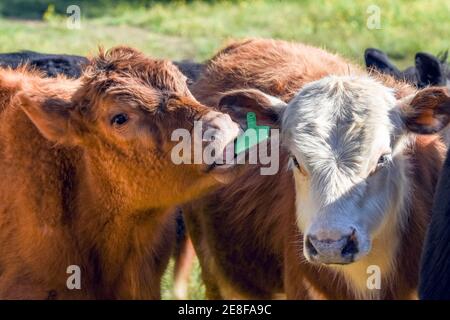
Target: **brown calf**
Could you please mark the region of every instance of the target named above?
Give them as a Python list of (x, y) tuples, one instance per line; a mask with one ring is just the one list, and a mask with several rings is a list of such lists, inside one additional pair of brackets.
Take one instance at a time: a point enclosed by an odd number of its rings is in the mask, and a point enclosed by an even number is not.
[[(171, 132), (179, 127), (191, 131), (195, 120), (203, 120), (205, 128), (214, 128), (222, 137), (215, 142), (219, 148), (237, 135), (237, 127), (228, 116), (210, 110), (196, 101), (187, 88), (186, 79), (171, 62), (148, 58), (131, 48), (116, 47), (93, 58), (79, 80), (71, 80), (60, 76), (54, 79), (43, 78), (39, 73), (22, 70), (0, 70), (0, 238), (0, 297), (11, 299), (69, 299), (74, 298), (121, 299), (160, 299), (160, 280), (171, 253), (175, 235), (174, 205), (193, 199), (217, 184), (228, 171), (211, 169), (205, 164), (177, 166), (171, 161)], [(68, 279), (74, 269), (71, 264), (80, 268), (81, 289), (69, 288), (74, 278)]]
[[(280, 152), (280, 170), (274, 176), (260, 176), (259, 166), (246, 166), (244, 174), (232, 183), (185, 207), (185, 214), (189, 231), (202, 267), (202, 274), (207, 287), (207, 297), (212, 298), (272, 298), (285, 294), (292, 299), (319, 298), (345, 299), (366, 298), (409, 298), (415, 295), (417, 283), (419, 259), (425, 230), (428, 222), (434, 190), (443, 158), (443, 145), (437, 136), (418, 136), (413, 145), (403, 150), (408, 163), (414, 170), (407, 172), (412, 202), (405, 212), (406, 219), (402, 220), (402, 228), (395, 228), (394, 238), (398, 244), (392, 258), (394, 265), (387, 274), (382, 274), (381, 289), (374, 293), (359, 289), (367, 283), (357, 285), (346, 277), (353, 269), (345, 273), (341, 269), (309, 263), (303, 255), (303, 236), (297, 224), (294, 181), (292, 173), (288, 168), (289, 155), (283, 148)], [(245, 111), (257, 111), (259, 119), (274, 126), (279, 125), (270, 114), (271, 101), (255, 90), (246, 90), (253, 87), (287, 102), (291, 100), (296, 92), (306, 84), (329, 75), (364, 75), (358, 68), (339, 57), (309, 46), (278, 41), (252, 40), (231, 45), (218, 53), (207, 65), (204, 73), (191, 90), (201, 102), (223, 108), (238, 118)], [(387, 77), (372, 75), (387, 86), (395, 89), (397, 99), (415, 93), (411, 87)], [(384, 248), (379, 239), (374, 239), (371, 257)], [(434, 94), (425, 92), (424, 96), (433, 101)], [(418, 97), (411, 106), (416, 112), (417, 103)], [(224, 95), (228, 90), (237, 90)]]

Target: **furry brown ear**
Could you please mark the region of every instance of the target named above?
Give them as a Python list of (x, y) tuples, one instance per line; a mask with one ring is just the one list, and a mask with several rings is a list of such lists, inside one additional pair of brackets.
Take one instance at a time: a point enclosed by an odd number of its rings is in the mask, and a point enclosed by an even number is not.
[(450, 121), (450, 96), (448, 90), (443, 87), (431, 87), (419, 91), (410, 101), (401, 106), (403, 119), (406, 128), (410, 131), (421, 134), (432, 134), (444, 129)]
[(256, 89), (244, 89), (242, 90), (235, 90), (227, 92), (222, 96), (218, 104), (219, 110), (230, 115), (233, 120), (239, 123), (242, 127), (246, 128), (247, 114), (249, 112), (255, 112), (257, 119), (258, 125), (268, 125), (272, 127), (279, 127), (279, 119), (286, 105), (286, 103), (275, 97), (266, 94)]
[(73, 143), (75, 140), (75, 133), (71, 130), (70, 125), (71, 109), (72, 105), (71, 101), (60, 98), (49, 97), (37, 92), (31, 92), (27, 91), (22, 91), (17, 94), (17, 99), (21, 105), (22, 109), (44, 137), (51, 141), (59, 143)]

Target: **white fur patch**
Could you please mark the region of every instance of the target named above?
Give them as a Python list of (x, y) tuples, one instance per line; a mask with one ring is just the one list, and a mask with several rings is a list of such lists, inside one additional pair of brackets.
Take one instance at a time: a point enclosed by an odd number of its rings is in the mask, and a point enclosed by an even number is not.
[[(382, 290), (388, 286), (391, 272), (395, 266), (400, 231), (405, 220), (407, 197), (409, 193), (407, 177), (408, 161), (403, 154), (406, 141), (398, 132), (402, 129), (395, 112), (397, 103), (393, 90), (366, 76), (330, 76), (306, 85), (290, 103), (284, 111), (282, 123), (284, 143), (307, 173), (306, 177), (294, 169), (296, 187), (297, 217), (298, 225), (304, 236), (312, 230), (328, 239), (346, 234), (347, 230), (356, 229), (360, 252), (355, 257), (355, 262), (341, 266), (330, 266), (337, 272), (342, 273), (349, 286), (358, 298), (378, 298), (380, 292), (368, 289), (366, 285), (368, 276), (367, 267), (371, 265), (379, 266), (382, 273)], [(391, 160), (387, 164), (379, 165), (379, 159), (383, 154), (389, 154)]]

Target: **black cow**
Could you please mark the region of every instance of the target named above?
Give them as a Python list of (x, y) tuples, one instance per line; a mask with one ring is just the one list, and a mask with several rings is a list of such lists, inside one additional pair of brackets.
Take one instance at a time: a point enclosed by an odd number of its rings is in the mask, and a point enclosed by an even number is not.
[[(421, 266), (419, 286), (419, 297), (422, 299), (429, 299), (434, 300), (441, 299), (450, 300), (450, 152), (449, 152), (443, 168), (434, 201), (431, 222), (426, 236)], [(450, 108), (450, 102), (448, 107)]]
[(377, 49), (367, 48), (364, 55), (367, 69), (374, 69), (384, 73), (392, 75), (394, 78), (404, 80), (414, 85), (419, 88), (422, 88), (430, 85), (437, 86), (445, 86), (450, 84), (450, 68), (447, 64), (448, 51), (444, 52), (436, 57), (428, 53), (420, 52), (415, 55), (415, 66), (409, 67), (402, 71), (397, 68), (390, 60), (388, 56), (382, 51)]
[(78, 78), (81, 74), (83, 65), (89, 61), (84, 57), (72, 55), (50, 54), (43, 54), (31, 51), (20, 51), (22, 52), (0, 54), (0, 66), (7, 66), (15, 68), (25, 63), (29, 65), (45, 72), (47, 76), (54, 77), (58, 74), (64, 74), (72, 78)]
[[(422, 299), (441, 299), (450, 300), (450, 183), (450, 151), (449, 151), (440, 179), (435, 196), (431, 220), (425, 241), (422, 257), (419, 285), (419, 297)], [(439, 86), (450, 86), (450, 68), (446, 63), (448, 52), (446, 52), (437, 57), (427, 53), (417, 53), (415, 57), (415, 66), (401, 71), (391, 62), (385, 53), (377, 49), (368, 48), (365, 52), (365, 61), (368, 69), (375, 69), (383, 73), (389, 74), (396, 78), (405, 80), (420, 88), (430, 85)], [(450, 110), (450, 102), (448, 107)]]
[[(16, 68), (20, 65), (26, 63), (30, 66), (38, 69), (44, 72), (48, 77), (54, 77), (58, 74), (63, 74), (72, 78), (77, 78), (81, 75), (83, 66), (88, 62), (87, 58), (81, 56), (60, 54), (44, 54), (31, 51), (22, 51), (20, 52), (0, 54), (0, 66)], [(196, 63), (188, 60), (182, 60), (181, 62), (173, 62), (189, 80), (191, 82), (196, 81), (203, 68), (203, 64)]]
[(178, 61), (173, 61), (173, 62), (179, 69), (188, 79), (189, 82), (192, 83), (196, 81), (203, 70), (204, 64), (197, 63), (189, 60), (184, 60), (177, 62)]

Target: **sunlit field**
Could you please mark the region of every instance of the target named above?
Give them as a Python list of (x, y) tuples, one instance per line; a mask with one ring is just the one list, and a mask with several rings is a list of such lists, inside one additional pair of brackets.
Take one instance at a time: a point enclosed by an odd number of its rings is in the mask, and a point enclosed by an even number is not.
[[(11, 17), (0, 19), (0, 50), (4, 52), (25, 49), (59, 53), (87, 54), (95, 52), (99, 44), (108, 47), (118, 44), (126, 44), (140, 49), (153, 56), (174, 59), (188, 58), (200, 61), (207, 59), (215, 50), (231, 39), (249, 37), (267, 37), (306, 42), (341, 54), (361, 62), (363, 50), (368, 47), (377, 47), (384, 50), (402, 65), (410, 64), (416, 51), (424, 50), (435, 54), (447, 48), (450, 35), (450, 2), (443, 0), (419, 1), (398, 1), (380, 0), (376, 2), (380, 15), (380, 29), (368, 29), (367, 24), (374, 2), (370, 0), (356, 1), (341, 0), (291, 1), (257, 0), (253, 1), (240, 1), (182, 2), (159, 3), (149, 6), (126, 4), (121, 1), (81, 1), (81, 30), (69, 30), (66, 26), (66, 19), (58, 10), (62, 11), (68, 1), (58, 1), (56, 7), (51, 5), (44, 9), (40, 20), (31, 20), (28, 16), (36, 18), (36, 12), (20, 14), (20, 8), (8, 8)], [(19, 20), (13, 16), (25, 16)], [(10, 3), (24, 2), (16, 0)], [(5, 3), (0, 6), (9, 6)]]
[[(176, 60), (185, 59), (204, 61), (230, 40), (251, 37), (275, 38), (308, 43), (336, 52), (362, 64), (364, 48), (373, 47), (383, 49), (397, 63), (403, 67), (413, 64), (414, 54), (420, 50), (436, 54), (448, 49), (450, 36), (450, 0), (415, 1), (367, 0), (360, 1), (342, 0), (333, 1), (321, 0), (280, 1), (270, 0), (249, 1), (187, 1), (159, 2), (144, 5), (141, 1), (98, 1), (36, 1), (36, 5), (24, 13), (20, 5), (21, 1), (4, 1), (0, 6), (0, 52), (11, 52), (25, 49), (48, 53), (60, 53), (86, 55), (95, 53), (99, 45), (107, 48), (120, 44), (135, 47), (152, 56)], [(64, 7), (79, 2), (81, 10), (81, 29), (68, 30)], [(191, 279), (189, 299), (204, 299), (204, 287), (202, 283), (198, 263), (196, 263)], [(172, 299), (173, 262), (163, 278), (163, 299)], [(379, 28), (370, 28), (366, 25), (372, 13), (370, 6), (375, 4), (379, 8), (380, 20)]]

